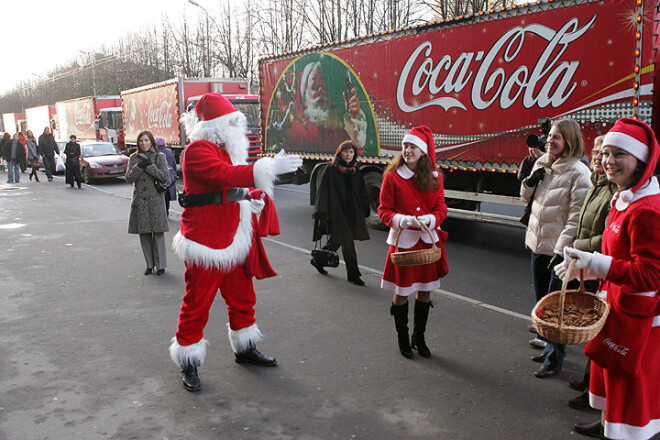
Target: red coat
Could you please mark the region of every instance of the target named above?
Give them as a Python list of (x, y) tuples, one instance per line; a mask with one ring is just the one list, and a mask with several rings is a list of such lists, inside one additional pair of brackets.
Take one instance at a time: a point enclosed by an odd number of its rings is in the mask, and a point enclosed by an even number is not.
[[(263, 235), (279, 235), (279, 225), (271, 197), (265, 196), (266, 205), (258, 218), (252, 214), (249, 200), (238, 201), (184, 208), (181, 219), (181, 230), (174, 239), (173, 248), (187, 263), (216, 268), (227, 272), (240, 265), (245, 265), (248, 274), (261, 278), (276, 275), (267, 259), (260, 239)], [(223, 191), (238, 188), (251, 188), (255, 186), (255, 165), (233, 165), (230, 157), (226, 150), (208, 141), (199, 140), (190, 144), (184, 152), (182, 163), (184, 190), (186, 194), (196, 194)]]
[[(603, 235), (603, 255), (594, 253), (592, 264), (598, 266), (598, 273), (606, 274), (602, 288), (607, 294), (607, 300), (613, 309), (619, 311), (624, 307), (629, 312), (643, 316), (654, 316), (660, 299), (657, 295), (660, 287), (660, 191), (656, 183), (636, 191), (636, 198), (629, 206), (615, 203), (611, 210), (607, 227)], [(592, 380), (590, 388), (591, 405), (606, 412), (605, 436), (609, 438), (648, 439), (660, 431), (660, 332), (660, 314), (653, 321), (650, 337), (642, 358), (642, 373), (634, 378), (613, 374), (592, 363)], [(639, 334), (639, 328), (620, 328), (619, 332), (631, 332), (633, 336)]]

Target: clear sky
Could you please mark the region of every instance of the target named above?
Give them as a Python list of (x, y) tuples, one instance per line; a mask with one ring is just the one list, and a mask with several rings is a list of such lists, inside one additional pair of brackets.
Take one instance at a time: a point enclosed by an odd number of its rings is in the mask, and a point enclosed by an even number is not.
[[(49, 70), (70, 60), (80, 55), (80, 51), (89, 51), (104, 45), (111, 47), (125, 34), (160, 23), (165, 13), (171, 21), (180, 20), (184, 13), (194, 20), (203, 11), (184, 0), (114, 0), (106, 1), (84, 0), (0, 0), (0, 11), (2, 35), (2, 59), (0, 71), (0, 94), (14, 87), (19, 81), (46, 75)], [(218, 8), (218, 0), (196, 0), (212, 15)]]

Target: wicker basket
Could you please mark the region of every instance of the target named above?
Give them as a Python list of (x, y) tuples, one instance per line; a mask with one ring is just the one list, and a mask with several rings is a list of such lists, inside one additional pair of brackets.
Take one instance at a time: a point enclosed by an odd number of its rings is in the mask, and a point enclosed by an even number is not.
[[(578, 290), (565, 290), (568, 282), (568, 276), (563, 280), (562, 289), (551, 293), (542, 298), (535, 306), (531, 314), (533, 323), (539, 335), (552, 342), (563, 344), (573, 345), (585, 343), (594, 338), (602, 329), (607, 319), (609, 312), (609, 304), (598, 296), (584, 291), (583, 271), (580, 269), (580, 286)], [(598, 311), (601, 316), (597, 322), (591, 325), (583, 327), (563, 325), (563, 317), (565, 305), (570, 305), (582, 308), (592, 308)], [(549, 306), (559, 306), (559, 317), (557, 325), (543, 320), (539, 317), (541, 310)], [(575, 261), (574, 259), (569, 266), (567, 274), (572, 272)]]
[(399, 252), (398, 249), (399, 240), (402, 229), (398, 230), (395, 246), (395, 251), (391, 255), (392, 263), (398, 266), (409, 266), (431, 264), (440, 260), (442, 253), (441, 249), (436, 245), (430, 230), (425, 224), (421, 223), (422, 227), (428, 234), (431, 240), (432, 247), (428, 249), (409, 251), (405, 251)]

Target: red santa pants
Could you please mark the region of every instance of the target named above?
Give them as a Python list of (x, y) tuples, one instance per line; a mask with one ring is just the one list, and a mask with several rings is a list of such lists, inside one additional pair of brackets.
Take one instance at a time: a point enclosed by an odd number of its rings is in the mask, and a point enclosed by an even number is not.
[(186, 286), (186, 292), (180, 309), (176, 337), (181, 346), (188, 346), (199, 342), (203, 336), (203, 331), (207, 323), (211, 306), (218, 290), (219, 290), (227, 306), (230, 328), (235, 331), (249, 327), (255, 323), (255, 315), (254, 306), (256, 302), (256, 296), (251, 278), (247, 276), (243, 267), (239, 266), (228, 272), (221, 272), (215, 269), (186, 264), (185, 280)]

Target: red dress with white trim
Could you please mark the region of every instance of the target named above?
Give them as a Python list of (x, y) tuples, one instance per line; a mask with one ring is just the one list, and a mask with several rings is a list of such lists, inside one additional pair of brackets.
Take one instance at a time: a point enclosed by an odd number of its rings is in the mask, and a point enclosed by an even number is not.
[[(612, 309), (620, 312), (622, 304), (635, 307), (640, 306), (650, 310), (657, 310), (658, 294), (660, 287), (660, 190), (654, 177), (650, 184), (635, 191), (635, 197), (629, 205), (615, 200), (611, 210), (607, 227), (603, 235), (603, 255), (594, 252), (592, 263), (604, 268), (601, 273), (607, 273), (602, 288)], [(642, 356), (642, 371), (636, 378), (612, 373), (591, 362), (590, 402), (592, 407), (606, 411), (605, 436), (611, 439), (649, 439), (660, 431), (660, 314), (652, 320), (651, 333)], [(621, 328), (616, 331), (638, 335), (640, 328)]]
[[(385, 173), (380, 192), (380, 204), (378, 211), (380, 219), (391, 228), (387, 241), (390, 246), (381, 283), (382, 288), (393, 291), (399, 296), (407, 296), (419, 291), (430, 291), (440, 287), (441, 279), (449, 272), (444, 245), (448, 234), (439, 227), (447, 216), (442, 177), (438, 177), (438, 189), (434, 191), (423, 191), (417, 187), (413, 172), (404, 164), (394, 172)], [(432, 232), (431, 238), (425, 230), (414, 228), (401, 230), (399, 241), (399, 252), (431, 248), (432, 239), (442, 251), (442, 257), (437, 263), (412, 266), (397, 266), (392, 263), (390, 256), (395, 250), (396, 237), (399, 231), (399, 222), (402, 216), (411, 215), (415, 217), (430, 214), (434, 217), (429, 226)]]

